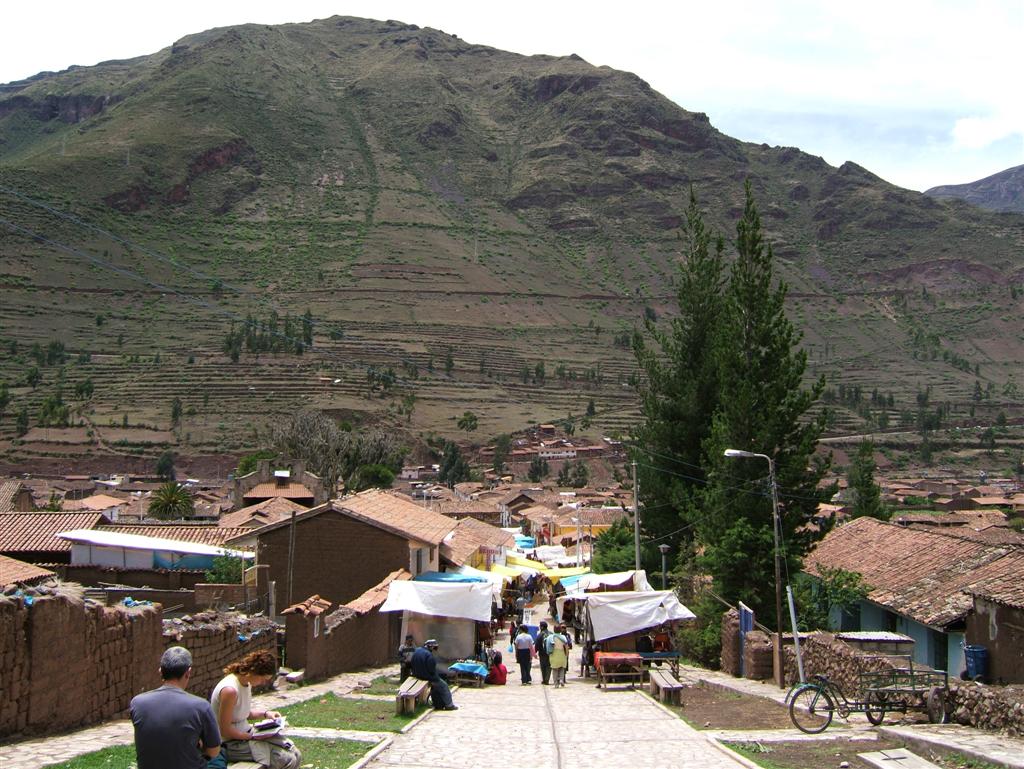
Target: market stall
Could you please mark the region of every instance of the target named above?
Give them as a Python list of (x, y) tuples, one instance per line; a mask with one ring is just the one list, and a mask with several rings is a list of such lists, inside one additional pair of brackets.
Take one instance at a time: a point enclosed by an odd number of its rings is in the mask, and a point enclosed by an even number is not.
[(450, 661), (475, 658), (480, 635), (478, 623), (489, 627), (491, 618), (492, 592), (491, 583), (483, 581), (463, 581), (459, 582), (421, 580), (393, 582), (389, 585), (388, 597), (380, 608), (380, 612), (403, 611), (402, 636), (411, 633), (419, 643), (431, 637), (439, 641), (439, 659)]

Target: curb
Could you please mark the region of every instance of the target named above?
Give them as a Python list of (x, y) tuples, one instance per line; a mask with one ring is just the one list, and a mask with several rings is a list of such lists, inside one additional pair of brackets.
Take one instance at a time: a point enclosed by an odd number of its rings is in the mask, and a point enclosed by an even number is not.
[(1020, 769), (1024, 764), (1020, 762), (1012, 763), (965, 745), (948, 745), (930, 740), (923, 735), (911, 734), (899, 731), (890, 731), (890, 727), (883, 726), (878, 728), (879, 734), (894, 739), (901, 740), (914, 749), (926, 753), (930, 752), (937, 755), (948, 756), (952, 754), (959, 754), (978, 761), (1007, 769)]
[(386, 737), (364, 755), (361, 759), (350, 766), (349, 769), (361, 769), (374, 759), (391, 745), (394, 739), (390, 737)]
[(398, 733), (402, 735), (406, 733), (422, 721), (430, 716), (435, 710), (431, 707), (426, 707), (424, 712), (404, 726)]

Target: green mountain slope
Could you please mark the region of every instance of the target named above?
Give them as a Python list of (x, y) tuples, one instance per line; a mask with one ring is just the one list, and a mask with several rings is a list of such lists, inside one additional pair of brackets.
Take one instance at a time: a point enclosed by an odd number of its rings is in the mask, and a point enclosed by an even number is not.
[(938, 186), (925, 191), (926, 195), (939, 199), (960, 199), (989, 210), (1020, 213), (1024, 213), (1024, 164), (997, 173), (974, 182), (963, 184)]
[[(306, 404), (415, 431), (455, 432), (454, 417), (469, 408), (481, 415), (480, 437), (598, 407), (591, 431), (627, 430), (635, 415), (627, 335), (646, 313), (670, 313), (680, 214), (692, 184), (713, 223), (729, 231), (751, 179), (816, 371), (839, 383), (895, 393), (892, 423), (925, 391), (967, 414), (977, 378), (992, 397), (979, 405), (1012, 410), (1022, 357), (1016, 285), (1024, 282), (1024, 218), (990, 214), (895, 187), (850, 162), (837, 169), (796, 149), (745, 144), (716, 131), (705, 115), (678, 108), (635, 75), (589, 64), (575, 57), (519, 56), (395, 22), (334, 18), (306, 24), (237, 27), (194, 34), (151, 56), (40, 76), (5, 89), (0, 105), (0, 279), (6, 300), (0, 308), (0, 339), (18, 346), (0, 362), (0, 377), (16, 387), (0, 429), (11, 457), (97, 451), (150, 453), (167, 444), (189, 453), (255, 445), (266, 422)], [(314, 344), (301, 355), (243, 351), (236, 364), (225, 354), (224, 337), (247, 316), (301, 315), (309, 309), (314, 319)], [(33, 415), (63, 376), (63, 392), (89, 377), (96, 384), (76, 430), (34, 429), (16, 445), (13, 414), (23, 406)], [(22, 385), (32, 346), (57, 338), (74, 354), (63, 370), (46, 363), (38, 388)], [(841, 413), (837, 431), (878, 419), (859, 407)], [(184, 424), (171, 431), (170, 401), (185, 401)], [(368, 368), (396, 370), (397, 384), (384, 388)]]

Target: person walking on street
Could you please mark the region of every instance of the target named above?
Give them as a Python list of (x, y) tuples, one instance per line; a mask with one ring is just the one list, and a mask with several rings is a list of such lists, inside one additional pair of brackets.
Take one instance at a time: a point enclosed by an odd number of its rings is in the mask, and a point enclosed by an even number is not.
[(541, 673), (542, 685), (550, 685), (551, 667), (547, 647), (546, 640), (550, 634), (546, 620), (539, 623), (539, 630), (535, 646)]
[(546, 644), (548, 651), (550, 668), (553, 675), (553, 681), (555, 688), (564, 687), (568, 663), (568, 657), (569, 641), (563, 625), (557, 625), (554, 633), (549, 634), (546, 640)]
[(221, 737), (216, 718), (209, 702), (186, 691), (192, 673), (192, 658), (188, 650), (179, 645), (165, 650), (160, 660), (161, 687), (135, 696), (130, 702), (130, 716), (134, 729), (136, 755), (139, 769), (205, 769), (208, 761), (221, 752)]
[(521, 681), (521, 685), (530, 685), (532, 682), (531, 673), (532, 659), (536, 652), (534, 642), (532, 637), (529, 633), (526, 625), (520, 625), (519, 632), (515, 637), (513, 643), (515, 650), (516, 661), (520, 671)]
[(429, 681), (431, 688), (431, 699), (435, 710), (453, 711), (459, 709), (454, 704), (449, 686), (437, 671), (437, 664), (434, 654), (439, 646), (436, 639), (428, 639), (422, 647), (416, 649), (411, 658), (411, 675), (420, 680)]
[(518, 623), (522, 624), (524, 620), (524, 615), (527, 601), (523, 594), (520, 594), (515, 601), (515, 610)]
[(398, 657), (400, 664), (400, 682), (404, 682), (409, 676), (412, 656), (417, 648), (412, 634), (408, 634), (405, 638), (405, 642), (398, 648)]

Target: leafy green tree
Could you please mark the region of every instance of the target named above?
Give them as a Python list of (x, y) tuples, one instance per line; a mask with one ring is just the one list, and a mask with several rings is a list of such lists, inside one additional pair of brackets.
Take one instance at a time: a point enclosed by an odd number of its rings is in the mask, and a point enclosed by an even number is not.
[(314, 328), (313, 317), (311, 311), (307, 309), (302, 318), (302, 337), (303, 341), (307, 347), (311, 347), (313, 343), (313, 326)]
[(494, 450), (492, 466), (493, 471), (499, 475), (504, 472), (506, 463), (511, 450), (511, 436), (507, 434), (503, 434), (496, 437), (494, 443)]
[(31, 366), (26, 373), (26, 383), (34, 390), (41, 382), (42, 378), (40, 370), (38, 366)]
[(439, 481), (447, 486), (452, 487), (457, 483), (469, 480), (471, 476), (471, 471), (468, 463), (462, 456), (458, 446), (453, 441), (446, 441), (438, 476)]
[(18, 437), (24, 436), (29, 431), (29, 416), (27, 408), (23, 407), (18, 413), (16, 417), (15, 426), (16, 433)]
[(444, 366), (446, 375), (451, 375), (454, 368), (454, 361), (451, 348), (448, 348), (446, 352)]
[(11, 400), (8, 386), (6, 382), (0, 382), (0, 419), (2, 419)]
[(992, 427), (988, 427), (983, 432), (981, 436), (980, 443), (981, 447), (985, 449), (988, 454), (993, 453), (996, 445), (996, 437), (994, 429)]
[(726, 310), (725, 292), (724, 240), (708, 231), (692, 189), (682, 234), (685, 258), (680, 261), (676, 279), (678, 314), (661, 327), (647, 321), (646, 335), (634, 334), (633, 346), (643, 377), (631, 376), (631, 382), (638, 386), (644, 420), (635, 434), (634, 457), (637, 461), (645, 532), (662, 537), (674, 548), (694, 535), (694, 523), (701, 503), (699, 493), (706, 478), (703, 446), (711, 433), (712, 419), (720, 404), (720, 374), (716, 346), (719, 340), (719, 326)]
[(157, 477), (169, 482), (175, 480), (176, 474), (174, 463), (174, 455), (170, 450), (166, 450), (160, 456), (157, 461), (155, 469)]
[(889, 520), (892, 511), (883, 504), (881, 497), (881, 490), (874, 478), (876, 467), (874, 459), (874, 444), (866, 439), (860, 445), (851, 465), (848, 475), (848, 484), (853, 497), (853, 506), (850, 514), (852, 518), (867, 516), (883, 520)]
[(472, 411), (466, 411), (463, 415), (459, 417), (457, 424), (458, 428), (467, 432), (471, 432), (476, 430), (478, 426), (478, 418)]
[(94, 392), (94, 384), (90, 377), (80, 381), (75, 386), (75, 394), (77, 398), (84, 400), (91, 398)]
[(45, 397), (40, 405), (37, 420), (37, 424), (41, 427), (67, 427), (70, 417), (70, 408), (63, 401), (61, 390), (58, 388), (55, 392)]
[(223, 584), (241, 584), (244, 570), (244, 560), (227, 554), (213, 557), (211, 569), (206, 571), (205, 576), (206, 583)]
[(187, 488), (173, 481), (171, 481), (162, 485), (152, 493), (148, 510), (149, 516), (164, 520), (176, 519), (190, 516), (194, 511), (194, 502)]
[(586, 487), (589, 481), (589, 471), (587, 465), (581, 461), (577, 461), (573, 466), (570, 477), (570, 485), (575, 488), (582, 488)]
[(694, 522), (703, 551), (697, 562), (711, 575), (718, 593), (732, 603), (742, 599), (763, 618), (772, 617), (775, 591), (772, 499), (765, 484), (766, 462), (756, 459), (733, 459), (722, 456), (727, 448), (763, 453), (774, 458), (777, 486), (780, 490), (780, 536), (787, 573), (798, 573), (803, 555), (829, 528), (808, 526), (817, 516), (818, 502), (832, 491), (818, 488), (832, 461), (814, 456), (824, 425), (824, 415), (808, 416), (825, 386), (823, 377), (807, 389), (801, 385), (808, 357), (800, 347), (801, 336), (785, 313), (786, 285), (772, 274), (772, 247), (764, 242), (760, 219), (748, 182), (744, 212), (737, 226), (736, 259), (732, 264), (721, 317), (713, 336), (718, 368), (718, 397), (710, 434), (703, 444), (707, 484), (700, 496), (702, 501)]
[(596, 408), (594, 399), (591, 398), (588, 402), (585, 413), (587, 417), (592, 417), (596, 415)]
[(172, 402), (171, 407), (170, 419), (172, 428), (175, 428), (179, 426), (181, 421), (183, 409), (182, 401), (179, 397), (175, 397)]
[(595, 541), (592, 562), (592, 568), (595, 573), (610, 573), (631, 570), (635, 567), (635, 551), (634, 534), (632, 522), (626, 519), (621, 519), (614, 522), (611, 527), (600, 534)]
[(848, 571), (841, 568), (819, 567), (818, 575), (800, 574), (794, 582), (794, 599), (797, 604), (800, 630), (808, 631), (826, 629), (838, 630), (834, 622), (836, 612), (848, 612), (854, 609), (860, 601), (867, 597), (869, 590), (859, 573)]
[(528, 470), (528, 477), (530, 481), (536, 483), (547, 477), (550, 473), (550, 469), (546, 460), (538, 456), (533, 458)]
[(390, 488), (394, 485), (395, 473), (390, 468), (379, 464), (366, 464), (357, 468), (347, 486), (348, 490), (356, 492), (371, 488)]
[(270, 460), (276, 458), (276, 454), (273, 450), (263, 449), (244, 456), (240, 459), (235, 474), (237, 478), (246, 475), (255, 471), (260, 460), (266, 459)]
[(537, 383), (544, 384), (546, 379), (545, 366), (543, 361), (539, 361), (535, 366), (534, 371), (534, 379)]

